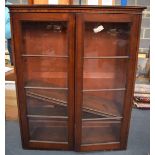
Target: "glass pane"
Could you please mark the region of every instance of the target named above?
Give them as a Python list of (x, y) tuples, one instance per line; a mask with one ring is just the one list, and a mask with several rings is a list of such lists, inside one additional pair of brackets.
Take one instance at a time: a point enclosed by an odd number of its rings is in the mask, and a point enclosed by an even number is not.
[(22, 23), (23, 48), (22, 46), (23, 54), (22, 52), (24, 81), (27, 110), (27, 114), (29, 125), (29, 130), (30, 140), (39, 141), (47, 141), (55, 143), (59, 143), (63, 142), (67, 143), (68, 139), (68, 76), (68, 39), (68, 22), (50, 21), (34, 22), (26, 21)]
[(91, 89), (108, 89), (121, 88), (125, 88), (126, 83), (127, 69), (128, 60), (124, 59), (84, 59), (84, 75), (83, 88), (84, 90)]
[(121, 122), (119, 121), (99, 121), (84, 121), (83, 119), (82, 124), (82, 144), (89, 144), (102, 143), (119, 142), (120, 140), (120, 134)]
[(68, 98), (68, 94), (67, 87), (68, 87), (67, 76), (68, 68), (67, 70), (68, 63), (68, 59), (64, 58), (39, 57), (27, 57), (23, 59), (25, 64), (24, 67), (24, 76), (26, 96), (27, 108), (27, 116), (29, 120), (30, 136), (30, 140), (43, 141), (50, 141), (54, 143), (57, 142), (67, 142), (68, 140), (67, 126), (68, 122), (68, 106), (67, 102)]
[(121, 121), (123, 118), (123, 110), (124, 100), (126, 89), (126, 84), (128, 64), (130, 56), (129, 53), (130, 27), (130, 23), (116, 23), (94, 22), (85, 22), (84, 43), (84, 56), (83, 79), (83, 93), (82, 116), (82, 145), (87, 144), (111, 143), (116, 142), (117, 144), (120, 140)]
[(24, 75), (25, 85), (28, 86), (42, 87), (67, 88), (68, 83), (67, 79), (68, 65), (68, 59), (64, 58), (59, 58), (41, 57), (27, 57), (29, 58), (24, 58)]
[(35, 118), (31, 117), (33, 118), (29, 118), (29, 125), (30, 135), (30, 139), (36, 141), (42, 141), (59, 142), (66, 142), (68, 141), (67, 124), (67, 119), (63, 118)]
[(67, 101), (68, 95), (67, 91), (63, 90), (52, 90), (34, 89), (26, 89), (26, 95), (27, 107), (27, 111), (28, 115), (34, 115), (39, 117), (42, 116), (66, 116), (67, 118)]
[[(83, 118), (92, 118), (92, 119), (97, 117), (91, 114), (95, 114), (99, 117), (97, 118), (111, 117), (120, 117), (122, 116), (123, 108), (124, 99), (125, 91), (106, 91), (104, 92), (84, 92), (83, 95), (83, 114), (86, 111), (90, 114), (87, 116), (85, 116), (83, 115)], [(89, 115), (92, 115), (92, 116), (90, 117)]]
[(84, 56), (86, 57), (90, 57), (113, 56), (128, 56), (129, 54), (129, 48), (130, 30), (130, 24), (128, 23), (110, 23), (86, 22), (85, 25), (84, 44)]
[(23, 48), (23, 54), (39, 54), (55, 56), (68, 56), (68, 45), (67, 26), (67, 22), (38, 22), (34, 21), (36, 22), (23, 22), (22, 28), (23, 42), (24, 47)]

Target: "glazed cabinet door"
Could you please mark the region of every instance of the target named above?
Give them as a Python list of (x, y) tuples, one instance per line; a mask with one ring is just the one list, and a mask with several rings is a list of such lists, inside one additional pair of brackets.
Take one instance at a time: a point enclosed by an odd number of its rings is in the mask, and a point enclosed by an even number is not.
[(74, 137), (73, 133), (74, 131), (74, 64), (74, 17), (72, 14), (62, 13), (27, 13), (17, 14), (19, 13), (12, 15), (14, 36), (15, 64), (17, 76), (17, 87), (18, 101), (23, 147), (27, 148), (46, 149), (73, 149)]
[[(122, 14), (92, 14), (77, 15), (77, 42), (76, 80), (76, 98), (75, 103), (76, 113), (75, 122), (76, 127), (75, 136), (76, 150), (80, 151), (112, 149), (120, 149), (126, 147), (127, 136), (131, 110), (131, 102), (135, 71), (137, 47), (135, 44), (138, 44), (137, 39), (139, 32), (136, 28), (138, 27), (138, 22), (140, 19), (132, 15)], [(130, 35), (134, 33), (134, 37)]]

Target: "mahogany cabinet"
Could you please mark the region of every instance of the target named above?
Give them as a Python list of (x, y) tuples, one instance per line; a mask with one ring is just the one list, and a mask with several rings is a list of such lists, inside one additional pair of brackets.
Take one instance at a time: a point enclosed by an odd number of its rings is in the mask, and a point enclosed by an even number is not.
[(142, 12), (146, 7), (123, 7), (117, 6), (113, 7), (93, 6), (64, 6), (42, 5), (10, 5), (13, 45), (15, 61), (16, 81), (18, 101), (21, 135), (23, 148), (34, 149), (54, 149), (84, 151), (122, 149), (126, 148), (132, 104), (132, 99), (134, 87), (138, 48), (139, 48), (139, 38)]

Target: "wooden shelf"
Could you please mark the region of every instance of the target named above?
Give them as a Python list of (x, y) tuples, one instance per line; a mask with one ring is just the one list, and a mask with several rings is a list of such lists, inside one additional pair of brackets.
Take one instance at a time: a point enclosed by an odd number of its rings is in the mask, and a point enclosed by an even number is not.
[[(68, 56), (55, 55), (51, 55), (45, 54), (47, 55), (43, 54), (22, 54), (22, 57), (44, 57), (57, 58), (68, 58)], [(32, 52), (27, 52), (30, 53)], [(37, 52), (36, 51), (36, 53), (37, 53)]]
[(84, 109), (87, 110), (89, 112), (93, 111), (91, 112), (102, 115), (108, 117), (122, 117), (123, 108), (123, 104), (125, 104), (120, 102), (122, 101), (117, 101), (116, 98), (115, 98), (111, 96), (111, 99), (106, 97), (107, 94), (102, 93), (102, 95), (100, 92), (100, 96), (95, 94), (93, 95), (92, 93), (88, 95), (87, 93), (87, 96), (84, 92), (83, 101), (83, 111)]
[(89, 57), (84, 57), (84, 59), (129, 59), (129, 56), (87, 56)]
[[(34, 114), (47, 115), (67, 115), (67, 94), (63, 91), (55, 90), (51, 92), (42, 90), (38, 90), (37, 89), (29, 91), (30, 90), (26, 92), (28, 105), (28, 112), (31, 114), (36, 115)], [(89, 113), (89, 114), (93, 114), (99, 117), (108, 117), (106, 118), (113, 117), (121, 117), (122, 115), (122, 107), (123, 103), (116, 102), (115, 99), (116, 98), (109, 100), (101, 96), (85, 95), (85, 92), (84, 94), (83, 111)]]
[[(39, 81), (35, 80), (27, 81), (24, 88), (27, 89), (42, 89), (57, 90), (66, 90), (67, 92), (68, 88), (66, 87), (62, 87), (56, 83), (59, 83), (61, 81), (61, 83), (63, 83), (65, 79), (66, 80), (68, 79), (60, 78), (61, 79), (57, 78), (57, 79), (61, 80), (60, 81), (56, 81), (56, 78), (54, 78), (51, 80), (51, 83), (49, 80), (43, 81), (44, 80), (40, 81), (42, 80)], [(47, 81), (49, 82), (46, 82)]]

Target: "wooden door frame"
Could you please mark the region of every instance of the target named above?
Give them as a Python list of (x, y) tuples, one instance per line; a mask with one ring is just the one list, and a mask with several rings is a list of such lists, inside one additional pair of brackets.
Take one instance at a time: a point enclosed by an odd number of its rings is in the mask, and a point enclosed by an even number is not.
[[(102, 150), (107, 149), (105, 150), (118, 149), (125, 149), (127, 145), (128, 134), (129, 132), (130, 119), (132, 107), (132, 100), (133, 96), (134, 86), (136, 71), (137, 62), (137, 58), (139, 43), (139, 39), (141, 20), (141, 15), (137, 14), (138, 15), (128, 14), (96, 14), (92, 14), (86, 13), (88, 14), (77, 14), (76, 17), (77, 21), (76, 22), (76, 60), (76, 66), (75, 72), (76, 70), (75, 81), (77, 82), (75, 88), (75, 109), (76, 107), (75, 116), (75, 150), (78, 151), (89, 151)], [(125, 96), (124, 101), (123, 113), (123, 117), (120, 134), (120, 143), (118, 144), (104, 144), (96, 145), (98, 144), (92, 145), (87, 145), (81, 146), (82, 131), (81, 126), (82, 128), (82, 106), (83, 98), (82, 94), (83, 84), (83, 66), (84, 44), (84, 22), (87, 22), (85, 21), (108, 22), (114, 22), (118, 23), (121, 22), (126, 23), (130, 23), (131, 25), (130, 38), (130, 44), (129, 49), (130, 55), (130, 59), (128, 63), (127, 72), (127, 83)]]
[[(17, 100), (19, 112), (19, 117), (21, 133), (22, 141), (23, 148), (32, 149), (55, 149), (72, 150), (74, 147), (74, 36), (75, 22), (75, 18), (73, 14), (65, 13), (62, 14), (58, 13), (28, 13), (25, 13), (21, 14), (13, 14), (11, 20), (12, 30), (13, 46), (15, 61), (15, 68), (16, 76)], [(52, 143), (36, 142), (31, 142), (30, 140), (28, 120), (26, 116), (27, 116), (26, 97), (24, 87), (23, 66), (21, 54), (22, 54), (22, 29), (21, 27), (23, 22), (31, 22), (35, 21), (46, 21), (64, 21), (68, 22), (68, 35), (68, 47), (69, 51), (68, 66), (68, 93), (69, 91), (68, 100), (68, 144)]]

